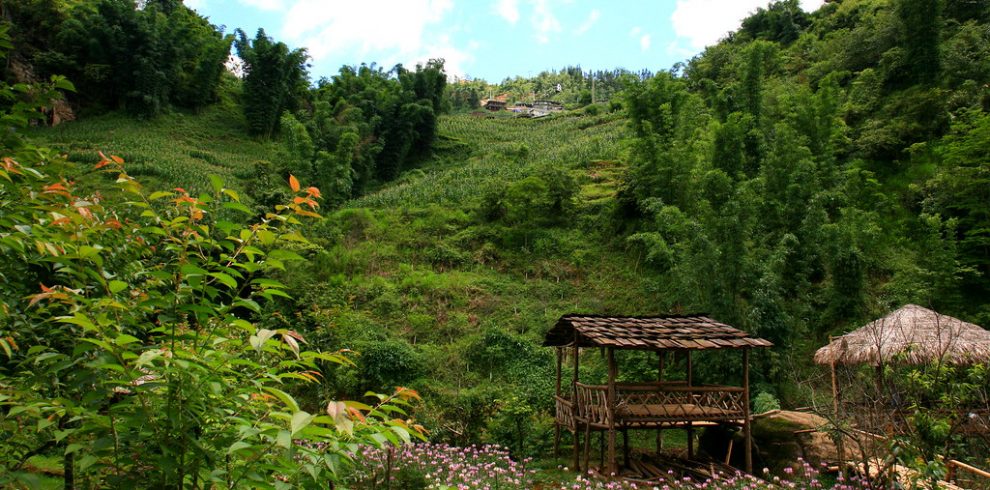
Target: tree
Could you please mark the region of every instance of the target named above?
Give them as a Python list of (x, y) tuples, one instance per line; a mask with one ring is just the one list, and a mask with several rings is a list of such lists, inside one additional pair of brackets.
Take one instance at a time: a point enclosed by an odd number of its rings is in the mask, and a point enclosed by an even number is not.
[(238, 54), (244, 63), (243, 96), (242, 103), (250, 134), (269, 139), (278, 132), (280, 118), (283, 112), (294, 110), (308, 85), (308, 56), (303, 48), (291, 50), (284, 43), (275, 41), (265, 34), (264, 29), (258, 29), (254, 40), (248, 40), (244, 31), (239, 29), (235, 31), (236, 37), (234, 44)]

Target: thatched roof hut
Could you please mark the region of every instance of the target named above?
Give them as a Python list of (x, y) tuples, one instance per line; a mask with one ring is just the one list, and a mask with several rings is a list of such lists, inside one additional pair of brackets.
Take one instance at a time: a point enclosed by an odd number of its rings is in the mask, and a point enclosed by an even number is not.
[(941, 359), (954, 364), (970, 364), (990, 361), (990, 332), (976, 325), (913, 304), (909, 304), (854, 331), (836, 338), (831, 342), (817, 351), (814, 358), (815, 362), (823, 365), (878, 364), (894, 361), (912, 364), (923, 364)]

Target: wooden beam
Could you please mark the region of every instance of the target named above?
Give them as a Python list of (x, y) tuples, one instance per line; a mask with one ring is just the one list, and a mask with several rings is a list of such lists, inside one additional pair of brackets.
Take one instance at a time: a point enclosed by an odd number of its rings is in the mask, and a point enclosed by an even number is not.
[(606, 476), (619, 473), (616, 462), (616, 441), (615, 418), (615, 409), (617, 400), (616, 393), (616, 385), (617, 368), (613, 348), (609, 347), (607, 351), (608, 378), (607, 393), (606, 411), (608, 423), (608, 452)]
[(744, 448), (745, 468), (746, 472), (752, 474), (753, 469), (752, 456), (752, 442), (750, 404), (749, 364), (750, 357), (749, 354), (749, 348), (743, 348), (743, 365), (744, 425), (743, 429), (745, 446)]

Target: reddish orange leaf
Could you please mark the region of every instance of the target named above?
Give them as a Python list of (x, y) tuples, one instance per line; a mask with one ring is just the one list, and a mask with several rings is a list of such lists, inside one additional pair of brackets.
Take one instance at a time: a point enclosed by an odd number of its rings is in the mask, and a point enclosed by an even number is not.
[(298, 180), (292, 175), (290, 173), (289, 178), (289, 183), (290, 187), (293, 192), (299, 192), (300, 188), (300, 184)]
[(321, 196), (319, 189), (316, 187), (309, 187), (305, 190), (311, 197), (320, 198)]
[(116, 155), (111, 155), (110, 157), (115, 163), (119, 164), (123, 164), (124, 162), (124, 160), (120, 157)]

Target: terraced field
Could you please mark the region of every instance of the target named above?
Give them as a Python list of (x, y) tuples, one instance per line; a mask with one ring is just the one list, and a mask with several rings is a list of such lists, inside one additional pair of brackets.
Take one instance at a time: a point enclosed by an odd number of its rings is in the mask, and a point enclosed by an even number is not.
[(68, 155), (71, 161), (86, 164), (99, 162), (98, 152), (118, 155), (125, 159), (128, 173), (139, 178), (145, 186), (156, 188), (182, 187), (196, 194), (209, 189), (208, 175), (218, 175), (232, 188), (243, 190), (247, 181), (254, 176), (256, 162), (273, 161), (277, 158), (278, 143), (254, 141), (245, 136), (243, 118), (234, 106), (215, 105), (198, 114), (175, 113), (162, 116), (150, 121), (143, 121), (115, 113), (87, 118), (48, 129), (36, 129), (33, 136)]
[(429, 204), (458, 205), (476, 198), (491, 186), (503, 186), (527, 176), (541, 165), (551, 165), (575, 171), (578, 178), (588, 175), (592, 168), (601, 169), (599, 162), (613, 159), (618, 152), (625, 128), (624, 118), (616, 114), (596, 116), (561, 115), (556, 117), (533, 119), (464, 114), (440, 118), (440, 139), (437, 145), (438, 157), (423, 167), (406, 173), (397, 183), (390, 184), (385, 188), (352, 201), (347, 207), (387, 208), (397, 206), (420, 206)]

